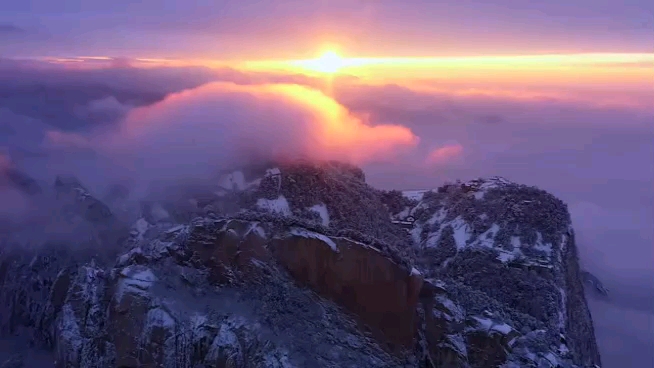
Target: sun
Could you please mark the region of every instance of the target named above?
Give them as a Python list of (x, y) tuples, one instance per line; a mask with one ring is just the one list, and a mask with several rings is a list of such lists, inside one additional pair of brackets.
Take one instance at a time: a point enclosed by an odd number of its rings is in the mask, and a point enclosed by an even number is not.
[(321, 54), (316, 58), (312, 59), (292, 60), (288, 62), (292, 67), (321, 74), (329, 74), (327, 75), (335, 74), (343, 70), (343, 69), (354, 65), (352, 59), (345, 58), (331, 48)]
[(345, 60), (339, 54), (334, 51), (329, 50), (325, 52), (320, 56), (316, 59), (310, 60), (304, 65), (313, 70), (324, 73), (332, 74), (338, 72), (345, 64)]

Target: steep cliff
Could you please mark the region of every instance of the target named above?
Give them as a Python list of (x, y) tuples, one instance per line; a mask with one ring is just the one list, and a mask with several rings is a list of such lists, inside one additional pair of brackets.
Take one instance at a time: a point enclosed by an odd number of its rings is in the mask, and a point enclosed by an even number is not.
[[(543, 331), (541, 344), (554, 348), (561, 357), (568, 357), (577, 364), (591, 366), (600, 361), (591, 318), (584, 295), (574, 235), (567, 207), (563, 202), (543, 190), (518, 184), (497, 177), (447, 185), (432, 191), (399, 193), (412, 201), (392, 214), (395, 219), (413, 220), (409, 230), (416, 248), (419, 268), (427, 276), (446, 280), (451, 289), (456, 289), (457, 299), (469, 311), (482, 312), (481, 308), (491, 302), (496, 305), (492, 310), (503, 315), (503, 321), (520, 331)], [(491, 300), (484, 302), (476, 300), (479, 292)]]

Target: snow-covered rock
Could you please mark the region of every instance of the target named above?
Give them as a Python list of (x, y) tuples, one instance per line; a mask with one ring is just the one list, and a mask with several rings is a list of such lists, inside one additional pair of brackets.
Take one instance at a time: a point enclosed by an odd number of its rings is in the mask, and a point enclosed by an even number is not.
[(464, 284), (464, 288), (458, 288), (458, 300), (469, 307), (470, 312), (479, 312), (478, 303), (470, 301), (474, 294), (483, 295), (493, 301), (502, 312), (506, 322), (514, 323), (520, 329), (547, 328), (554, 325), (556, 330), (549, 330), (548, 341), (557, 346), (558, 334), (562, 330), (570, 342), (569, 355), (577, 364), (589, 365), (600, 361), (590, 316), (583, 293), (570, 217), (566, 205), (554, 196), (540, 189), (517, 184), (499, 177), (446, 185), (438, 189), (421, 192), (421, 196), (409, 196), (414, 200), (413, 205), (389, 216), (394, 219), (399, 215), (415, 217), (414, 226), (410, 231), (417, 254), (418, 269), (428, 277), (437, 277), (450, 280), (452, 285)]

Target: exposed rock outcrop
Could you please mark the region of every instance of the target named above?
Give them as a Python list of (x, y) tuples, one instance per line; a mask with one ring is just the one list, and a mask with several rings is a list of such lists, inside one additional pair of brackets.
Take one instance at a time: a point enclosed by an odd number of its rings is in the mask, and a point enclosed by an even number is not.
[(422, 276), (395, 263), (373, 247), (344, 238), (332, 238), (300, 228), (294, 228), (282, 237), (273, 240), (272, 245), (276, 260), (289, 272), (300, 285), (305, 285), (344, 306), (356, 314), (369, 326), (382, 333), (384, 337), (397, 344), (407, 347), (412, 347), (415, 331), (415, 319), (418, 297), (422, 284)]

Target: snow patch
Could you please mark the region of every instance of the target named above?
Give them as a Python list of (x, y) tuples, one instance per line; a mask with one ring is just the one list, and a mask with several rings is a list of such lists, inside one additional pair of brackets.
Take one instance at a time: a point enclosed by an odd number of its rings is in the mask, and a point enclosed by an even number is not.
[(548, 353), (544, 355), (544, 358), (554, 367), (560, 366), (558, 358), (553, 354), (553, 353), (549, 352)]
[(163, 257), (167, 254), (168, 254), (170, 248), (174, 247), (174, 242), (160, 241), (162, 240), (157, 239), (150, 243), (150, 249), (151, 253), (155, 258), (159, 258)]
[[(457, 249), (461, 250), (467, 246), (469, 241), (472, 237), (471, 227), (466, 223), (464, 219), (460, 216), (449, 222), (442, 222), (448, 214), (443, 208), (436, 212), (428, 222), (432, 225), (440, 223), (439, 227), (436, 231), (430, 232), (425, 242), (425, 247), (433, 247), (437, 246), (443, 230), (447, 226), (451, 226), (454, 231), (453, 235)], [(418, 224), (414, 228), (411, 233), (415, 243), (418, 244), (422, 241), (421, 236), (423, 226)]]
[(133, 226), (132, 235), (139, 239), (139, 240), (143, 238), (144, 235), (150, 227), (150, 224), (143, 218), (139, 218), (135, 223)]
[(77, 194), (77, 197), (79, 201), (85, 201), (90, 198), (92, 198), (92, 197), (88, 191), (80, 187), (75, 187), (74, 190)]
[(395, 215), (396, 216), (391, 216), (392, 218), (397, 219), (405, 219), (410, 216), (411, 207), (405, 207), (405, 209)]
[(190, 325), (192, 330), (194, 331), (198, 330), (204, 325), (208, 322), (208, 318), (204, 315), (195, 313), (197, 314), (195, 314), (191, 315), (190, 319)]
[(128, 264), (130, 260), (138, 255), (144, 255), (144, 253), (141, 247), (135, 247), (128, 252), (120, 256), (117, 261), (117, 265), (120, 266)]
[(445, 208), (440, 208), (428, 221), (429, 224), (442, 223), (445, 219), (447, 215), (447, 210), (446, 212)]
[(411, 271), (410, 276), (416, 276), (421, 275), (420, 271), (418, 270), (414, 267), (412, 267)]
[(462, 185), (475, 189), (474, 196), (475, 199), (480, 200), (484, 198), (484, 196), (488, 190), (512, 184), (511, 182), (501, 177), (493, 177), (485, 179), (478, 179), (467, 182)]
[(499, 323), (501, 324), (494, 324), (491, 329), (492, 331), (496, 331), (502, 334), (506, 335), (510, 333), (510, 332), (514, 330), (508, 324), (504, 323)]
[(259, 223), (252, 223), (244, 235), (245, 236), (249, 235), (250, 233), (254, 233), (257, 235), (262, 238), (266, 238), (266, 234), (265, 230), (261, 227)]
[(548, 258), (550, 258), (552, 254), (552, 244), (550, 243), (545, 243), (544, 244), (542, 235), (539, 231), (537, 234), (537, 240), (533, 247), (533, 248), (546, 254)]
[(265, 176), (274, 176), (281, 175), (281, 171), (279, 168), (275, 167), (276, 168), (270, 168), (266, 170), (266, 172)]
[(270, 212), (275, 213), (286, 216), (291, 216), (292, 212), (291, 212), (289, 204), (286, 198), (282, 194), (276, 199), (270, 200), (262, 198), (257, 200), (257, 206), (262, 209)]
[(558, 348), (558, 350), (559, 354), (563, 356), (563, 355), (567, 355), (570, 351), (566, 344), (560, 344)]
[(116, 293), (117, 302), (120, 302), (126, 292), (142, 295), (147, 295), (147, 292), (157, 279), (150, 269), (137, 265), (129, 265), (119, 272), (121, 279), (118, 283)]
[(325, 235), (314, 232), (301, 228), (294, 228), (290, 230), (290, 234), (297, 236), (308, 238), (317, 239), (322, 241), (328, 245), (334, 252), (339, 252), (337, 244), (331, 239)]
[(246, 189), (247, 187), (245, 180), (245, 177), (242, 171), (235, 171), (228, 174), (221, 178), (218, 184), (224, 189), (234, 191), (241, 191)]
[(170, 328), (176, 327), (176, 322), (174, 318), (170, 314), (164, 310), (160, 308), (156, 308), (148, 311), (148, 321), (153, 325)]
[(503, 251), (499, 251), (499, 253), (497, 257), (495, 258), (497, 259), (503, 263), (506, 263), (512, 261), (516, 259), (516, 254), (512, 252)]
[(511, 245), (515, 248), (517, 249), (521, 247), (522, 245), (520, 238), (521, 237), (513, 236), (512, 236), (510, 240)]
[(552, 245), (549, 243), (544, 243), (546, 244), (540, 243), (538, 243), (534, 245), (534, 249), (538, 250), (545, 253), (548, 257), (551, 256), (552, 250)]
[(424, 197), (425, 193), (429, 192), (431, 190), (414, 190), (410, 191), (403, 191), (402, 194), (405, 198), (416, 201), (421, 201)]
[(415, 224), (414, 229), (410, 230), (410, 234), (413, 241), (414, 245), (419, 245), (421, 242), (421, 234), (423, 229), (423, 225), (419, 224)]
[[(450, 315), (445, 315), (445, 318), (449, 321), (456, 320), (460, 320), (464, 318), (464, 314), (462, 310), (450, 299), (446, 297), (441, 295), (436, 298), (437, 301), (445, 308), (446, 308)], [(435, 308), (434, 312), (438, 311)]]
[(494, 331), (498, 332), (505, 335), (510, 333), (514, 329), (506, 323), (496, 323), (490, 319), (473, 316), (473, 317), (477, 322), (479, 327), (489, 332)]
[(482, 318), (474, 316), (472, 318), (475, 320), (480, 328), (486, 330), (490, 330), (493, 324), (492, 320), (486, 318)]
[(465, 342), (463, 338), (460, 334), (455, 334), (457, 335), (447, 335), (447, 340), (450, 344), (457, 352), (463, 356), (467, 356), (467, 347)]
[(224, 324), (220, 328), (218, 335), (214, 339), (207, 354), (206, 360), (211, 361), (219, 361), (222, 354), (227, 354), (229, 359), (233, 359), (238, 367), (242, 364), (241, 360), (243, 359), (240, 344), (237, 335), (232, 330), (231, 326)]
[(459, 216), (450, 223), (454, 230), (454, 238), (456, 243), (457, 249), (461, 250), (466, 247), (467, 241), (471, 238), (472, 234), (471, 234), (469, 225), (464, 221), (462, 217)]
[(328, 227), (330, 222), (330, 217), (329, 212), (325, 204), (321, 203), (322, 204), (315, 205), (309, 208), (310, 210), (319, 214), (321, 218), (322, 225), (326, 227)]
[(441, 237), (442, 229), (442, 227), (435, 232), (429, 233), (424, 245), (426, 249), (427, 248), (431, 248), (438, 247), (439, 241)]
[(495, 243), (494, 239), (497, 233), (500, 229), (500, 226), (497, 224), (493, 224), (490, 228), (478, 236), (476, 240), (470, 245), (491, 248), (495, 248)]
[(186, 225), (177, 225), (170, 228), (165, 231), (166, 234), (171, 234), (182, 231), (186, 231), (188, 228), (188, 226)]

